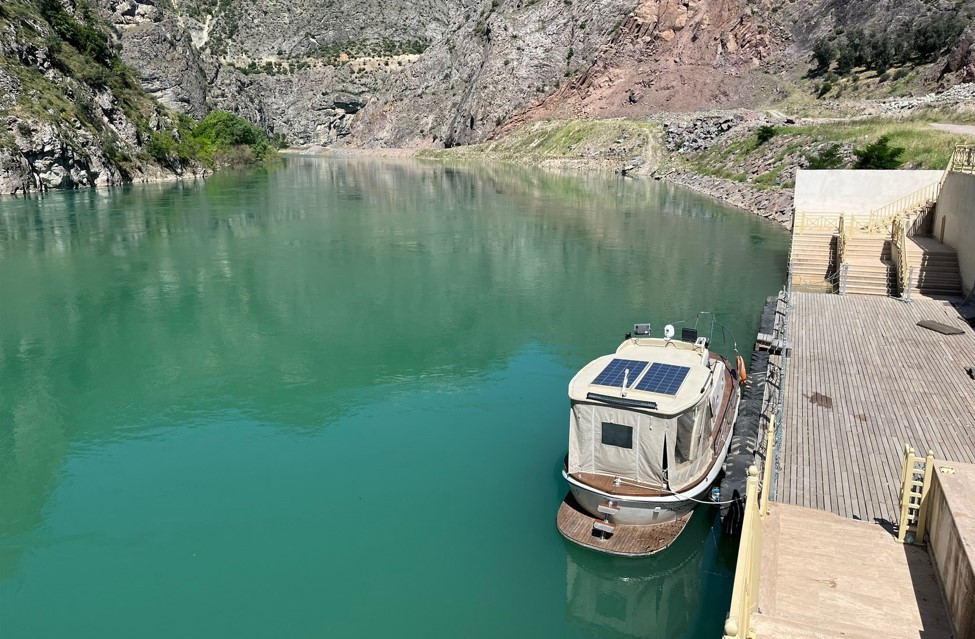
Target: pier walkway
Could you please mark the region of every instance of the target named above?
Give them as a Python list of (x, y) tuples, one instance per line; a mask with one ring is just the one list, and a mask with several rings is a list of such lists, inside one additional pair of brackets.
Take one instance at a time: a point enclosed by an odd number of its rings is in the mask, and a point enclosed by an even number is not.
[[(844, 296), (794, 292), (789, 327), (789, 357), (783, 403), (780, 457), (774, 500), (833, 513), (840, 516), (880, 524), (889, 529), (897, 522), (902, 458), (905, 443), (922, 452), (932, 449), (936, 458), (975, 463), (975, 382), (964, 369), (975, 366), (975, 333), (948, 302), (918, 296), (909, 304), (890, 297), (851, 295)], [(944, 335), (915, 325), (921, 320), (934, 320), (964, 330), (962, 335)]]
[(948, 639), (952, 637), (951, 622), (942, 599), (934, 568), (924, 548), (900, 543), (880, 526), (847, 519), (828, 513), (773, 502), (766, 525), (764, 558), (762, 565), (759, 612), (751, 618), (757, 639), (819, 639), (841, 637), (845, 639), (870, 639), (881, 636), (893, 639)]

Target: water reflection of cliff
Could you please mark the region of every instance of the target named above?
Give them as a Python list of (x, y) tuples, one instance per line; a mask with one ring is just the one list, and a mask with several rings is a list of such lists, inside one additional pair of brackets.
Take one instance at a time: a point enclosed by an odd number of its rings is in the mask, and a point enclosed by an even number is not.
[(266, 171), (221, 174), (203, 182), (60, 193), (0, 201), (0, 490), (0, 524), (7, 533), (34, 527), (66, 453), (74, 445), (202, 420), (211, 412), (233, 410), (281, 428), (315, 429), (356, 408), (357, 394), (436, 378), (450, 385), (498, 368), (529, 340), (561, 352), (572, 367), (615, 344), (626, 324), (637, 318), (660, 322), (709, 307), (723, 312), (746, 335), (760, 309), (740, 302), (774, 292), (784, 269), (785, 234), (687, 193), (650, 184), (562, 176), (506, 167), (452, 167), (423, 163), (294, 159)]
[[(592, 636), (608, 639), (639, 638), (679, 639), (694, 636), (719, 636), (722, 621), (719, 607), (711, 618), (705, 601), (712, 593), (704, 582), (716, 576), (703, 568), (715, 564), (716, 539), (711, 524), (714, 520), (713, 509), (703, 508), (696, 514), (676, 544), (655, 557), (642, 559), (616, 558), (570, 545), (567, 555), (567, 614), (570, 621), (584, 629)], [(723, 569), (719, 561), (715, 568)]]

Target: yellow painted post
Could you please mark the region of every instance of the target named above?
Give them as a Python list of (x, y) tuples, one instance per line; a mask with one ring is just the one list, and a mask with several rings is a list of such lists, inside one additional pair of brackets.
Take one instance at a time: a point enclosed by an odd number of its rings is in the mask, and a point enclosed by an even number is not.
[[(758, 604), (760, 579), (762, 568), (762, 552), (764, 532), (764, 522), (765, 518), (759, 502), (753, 516), (753, 525), (749, 554), (750, 561), (748, 586), (749, 592), (748, 604), (746, 610), (746, 614), (748, 621), (746, 625), (746, 631), (751, 637), (751, 615), (757, 610)], [(749, 471), (749, 478), (746, 493), (758, 502), (758, 472), (756, 466), (750, 466)]]
[(758, 469), (753, 465), (748, 468), (748, 478), (746, 488), (746, 500), (744, 517), (731, 601), (729, 612), (724, 628), (724, 639), (742, 639), (749, 636), (750, 616), (757, 607), (758, 588), (761, 569), (762, 520), (759, 515), (758, 490)]
[(773, 414), (770, 419), (768, 429), (762, 488), (760, 512), (760, 516), (763, 521), (770, 513), (770, 508), (769, 504), (772, 470), (774, 463), (774, 444), (775, 422), (775, 415)]
[(930, 487), (934, 462), (933, 451), (929, 450), (925, 460), (924, 474), (921, 493), (917, 530), (915, 538), (915, 543), (919, 544), (923, 543), (926, 530), (927, 508), (928, 503), (926, 498)]

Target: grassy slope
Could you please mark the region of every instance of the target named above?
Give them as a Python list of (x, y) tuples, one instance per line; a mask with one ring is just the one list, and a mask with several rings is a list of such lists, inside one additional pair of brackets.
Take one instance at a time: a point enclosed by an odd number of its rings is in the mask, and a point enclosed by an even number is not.
[(910, 119), (875, 118), (845, 122), (827, 122), (775, 127), (776, 136), (760, 146), (754, 134), (728, 138), (707, 150), (687, 157), (683, 164), (689, 169), (699, 173), (750, 183), (761, 188), (774, 187), (791, 188), (795, 167), (803, 165), (804, 156), (817, 153), (834, 144), (839, 145), (844, 161), (838, 168), (852, 168), (855, 159), (852, 154), (853, 150), (863, 147), (884, 135), (889, 136), (891, 145), (903, 148), (902, 167), (918, 169), (944, 169), (956, 144), (975, 143), (975, 138), (936, 130), (928, 125), (933, 121), (942, 121), (935, 113)]
[(658, 142), (661, 129), (658, 123), (630, 120), (614, 119), (610, 120), (587, 120), (547, 121), (531, 123), (500, 139), (476, 145), (420, 152), (420, 157), (447, 159), (485, 159), (524, 163), (559, 161), (581, 161), (619, 165), (641, 154), (649, 163), (658, 157), (660, 146)]

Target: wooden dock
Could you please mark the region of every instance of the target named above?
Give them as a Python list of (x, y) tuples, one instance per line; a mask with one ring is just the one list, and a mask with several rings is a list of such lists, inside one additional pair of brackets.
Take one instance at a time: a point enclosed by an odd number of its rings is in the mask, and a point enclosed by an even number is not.
[[(975, 463), (975, 382), (964, 369), (975, 366), (975, 333), (949, 303), (919, 296), (909, 303), (887, 297), (851, 295), (845, 296), (795, 292), (793, 296), (788, 333), (790, 351), (783, 402), (781, 452), (774, 500), (830, 512), (844, 517), (893, 526), (899, 517), (898, 496), (903, 448), (908, 443), (922, 454), (930, 448), (938, 459)], [(928, 319), (963, 329), (965, 334), (948, 336), (916, 326), (918, 321)]]
[(935, 570), (925, 549), (900, 543), (879, 526), (842, 518), (830, 513), (773, 503), (766, 527), (757, 615), (751, 618), (758, 639), (823, 639), (841, 637), (848, 639), (870, 639), (880, 636), (896, 639), (952, 639), (951, 622), (942, 599)]
[(616, 525), (616, 530), (611, 534), (599, 534), (593, 529), (594, 517), (580, 508), (570, 493), (563, 501), (558, 511), (557, 526), (561, 534), (570, 541), (584, 547), (615, 555), (633, 557), (653, 555), (672, 545), (683, 531), (692, 516), (693, 510), (669, 523), (643, 526), (631, 525)]

